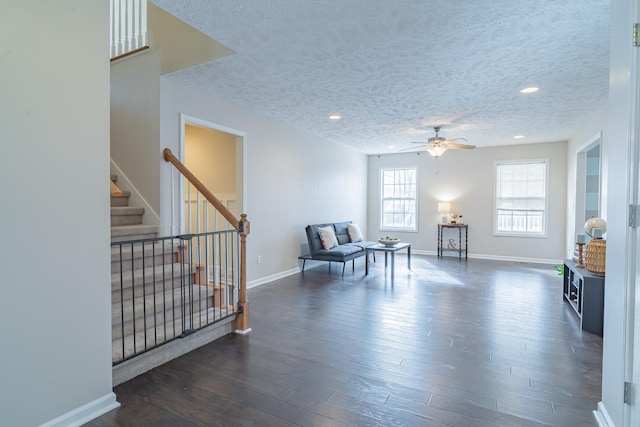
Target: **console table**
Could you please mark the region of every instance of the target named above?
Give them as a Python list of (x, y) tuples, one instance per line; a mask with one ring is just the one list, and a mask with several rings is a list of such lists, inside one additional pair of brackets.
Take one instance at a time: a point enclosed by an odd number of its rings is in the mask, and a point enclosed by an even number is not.
[(580, 319), (580, 325), (581, 329), (595, 334), (602, 335), (603, 331), (604, 289), (604, 277), (594, 274), (583, 268), (576, 267), (574, 262), (568, 260), (564, 260), (563, 292), (564, 299), (569, 303)]
[[(459, 255), (459, 259), (461, 259), (463, 251), (466, 259), (468, 258), (468, 225), (464, 224), (457, 224), (449, 223), (447, 224), (438, 224), (438, 243), (437, 247), (438, 251), (438, 257), (442, 257), (444, 251), (457, 251)], [(449, 228), (450, 229), (458, 229), (458, 248), (444, 248), (442, 242), (443, 238), (444, 230)], [(464, 247), (462, 244), (462, 232), (464, 229)]]

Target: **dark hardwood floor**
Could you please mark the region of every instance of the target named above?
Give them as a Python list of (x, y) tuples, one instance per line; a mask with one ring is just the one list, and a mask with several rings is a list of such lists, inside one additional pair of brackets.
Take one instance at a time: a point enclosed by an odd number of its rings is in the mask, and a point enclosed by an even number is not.
[(371, 265), (370, 276), (364, 276), (364, 259), (357, 259), (355, 273), (348, 265), (343, 279), (340, 265), (322, 266), (250, 290), (252, 332), (246, 336), (230, 335), (114, 388), (121, 406), (86, 425), (95, 427), (112, 426), (519, 426), (596, 426), (592, 413), (600, 399), (602, 338), (580, 330), (576, 315), (562, 297), (562, 281), (553, 266), (482, 260), (412, 256), (412, 271), (407, 270), (406, 255), (396, 256), (396, 276), (393, 285), (382, 261)]

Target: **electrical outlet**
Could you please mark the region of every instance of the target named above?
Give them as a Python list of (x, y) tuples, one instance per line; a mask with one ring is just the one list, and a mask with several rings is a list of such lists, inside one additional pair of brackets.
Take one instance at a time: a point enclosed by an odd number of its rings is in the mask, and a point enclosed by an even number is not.
[(261, 264), (262, 260), (262, 256), (260, 255), (258, 255), (257, 258), (257, 263), (260, 264)]

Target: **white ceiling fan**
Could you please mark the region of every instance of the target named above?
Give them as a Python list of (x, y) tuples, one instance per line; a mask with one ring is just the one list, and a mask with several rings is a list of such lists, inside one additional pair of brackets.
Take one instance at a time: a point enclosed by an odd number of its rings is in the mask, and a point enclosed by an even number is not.
[(464, 144), (457, 142), (460, 141), (468, 142), (465, 138), (457, 138), (449, 140), (439, 136), (440, 126), (433, 126), (436, 134), (434, 137), (429, 138), (427, 142), (411, 142), (415, 144), (424, 144), (421, 146), (426, 147), (426, 151), (431, 155), (436, 158), (440, 157), (448, 149), (474, 149), (475, 145)]

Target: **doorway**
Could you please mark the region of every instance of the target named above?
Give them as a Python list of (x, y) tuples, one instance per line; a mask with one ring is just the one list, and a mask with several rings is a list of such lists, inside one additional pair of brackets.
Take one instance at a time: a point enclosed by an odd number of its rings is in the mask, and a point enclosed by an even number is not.
[[(198, 119), (182, 115), (181, 120), (181, 137), (180, 158), (187, 168), (237, 217), (244, 212), (246, 206), (245, 193), (245, 174), (244, 170), (245, 160), (245, 136), (243, 132), (231, 129)], [(214, 230), (235, 228), (224, 219), (219, 213), (205, 212), (202, 207), (205, 201), (197, 197), (195, 188), (185, 179), (180, 188), (182, 207), (180, 217), (180, 233), (195, 233), (204, 231), (205, 229)]]
[[(238, 220), (246, 207), (245, 190), (245, 135), (241, 132), (226, 128), (191, 117), (181, 116), (180, 160), (187, 168), (206, 188)], [(216, 288), (220, 301), (236, 301), (239, 266), (238, 248), (233, 232), (239, 227), (239, 223), (230, 223), (189, 180), (182, 178), (178, 185), (179, 190), (180, 234), (192, 235), (187, 247), (196, 261), (197, 274), (196, 283), (207, 283)], [(228, 298), (232, 293), (234, 299)]]

